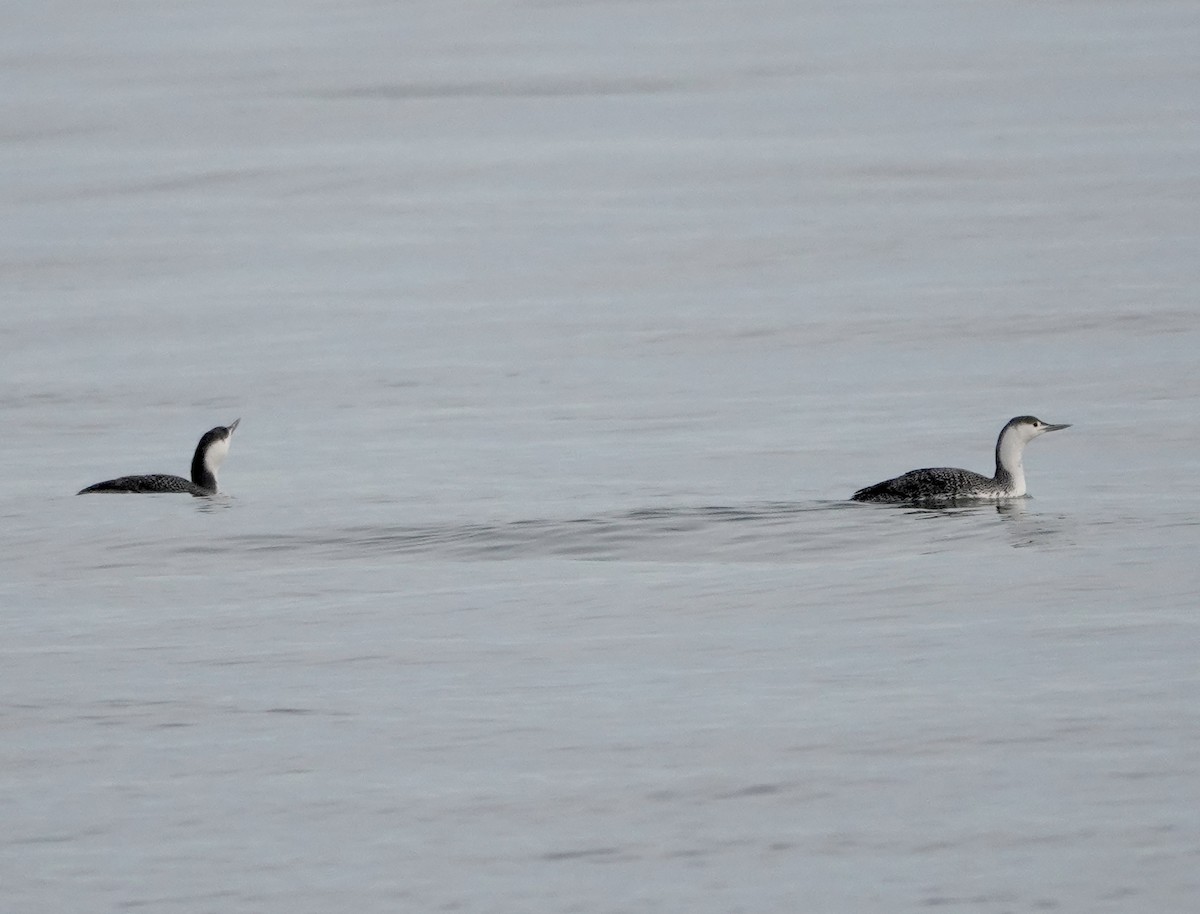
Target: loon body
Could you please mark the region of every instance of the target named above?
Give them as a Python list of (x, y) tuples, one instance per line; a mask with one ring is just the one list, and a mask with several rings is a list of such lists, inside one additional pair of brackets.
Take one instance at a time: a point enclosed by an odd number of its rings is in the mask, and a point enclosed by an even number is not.
[(236, 418), (229, 426), (218, 426), (205, 433), (196, 447), (191, 466), (191, 480), (168, 474), (155, 474), (126, 476), (100, 482), (83, 489), (77, 494), (115, 492), (126, 493), (185, 493), (199, 497), (216, 495), (218, 491), (217, 471), (228, 453), (231, 436), (241, 420)]
[(1031, 440), (1047, 432), (1068, 428), (1070, 424), (1047, 424), (1031, 415), (1014, 417), (1002, 429), (995, 448), (995, 473), (993, 477), (957, 468), (929, 468), (913, 470), (902, 475), (859, 490), (851, 497), (853, 501), (903, 503), (985, 499), (994, 500), (1025, 497), (1027, 490), (1022, 461), (1024, 447)]

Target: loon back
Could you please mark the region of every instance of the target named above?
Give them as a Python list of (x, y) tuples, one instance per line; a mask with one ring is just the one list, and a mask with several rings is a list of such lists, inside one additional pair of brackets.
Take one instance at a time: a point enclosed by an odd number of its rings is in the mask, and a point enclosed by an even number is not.
[(126, 476), (100, 482), (82, 489), (78, 494), (111, 492), (116, 493), (187, 493), (196, 496), (208, 496), (214, 494), (214, 490), (205, 489), (182, 477), (168, 474), (145, 474), (141, 475)]
[(179, 476), (167, 474), (150, 474), (125, 476), (97, 483), (81, 490), (76, 494), (97, 493), (133, 493), (137, 494), (170, 493), (185, 493), (199, 497), (215, 495), (218, 491), (217, 472), (229, 450), (230, 439), (241, 419), (236, 419), (228, 426), (218, 426), (205, 433), (199, 441), (192, 460), (190, 481)]
[(1025, 415), (1012, 418), (1000, 432), (995, 449), (995, 473), (993, 477), (958, 468), (928, 468), (915, 470), (856, 491), (851, 500), (863, 502), (889, 502), (893, 503), (1016, 498), (1025, 496), (1027, 492), (1023, 466), (1023, 449), (1029, 441), (1047, 432), (1068, 428), (1069, 424), (1047, 424), (1032, 416)]
[(968, 470), (953, 468), (938, 467), (912, 470), (899, 476), (856, 491), (852, 497), (853, 501), (868, 502), (908, 502), (966, 497), (998, 497), (1002, 494), (993, 479)]

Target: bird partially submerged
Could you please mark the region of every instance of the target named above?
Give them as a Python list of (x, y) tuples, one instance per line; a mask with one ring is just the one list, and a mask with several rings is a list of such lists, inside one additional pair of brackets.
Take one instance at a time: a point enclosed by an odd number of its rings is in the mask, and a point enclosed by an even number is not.
[(97, 483), (83, 489), (77, 494), (114, 492), (125, 493), (185, 493), (199, 497), (216, 495), (218, 491), (217, 471), (227, 455), (232, 434), (241, 420), (236, 418), (229, 426), (218, 426), (205, 433), (200, 440), (194, 453), (191, 468), (191, 481), (179, 476), (167, 474), (151, 474), (126, 476)]
[(991, 477), (963, 469), (941, 467), (912, 470), (902, 475), (858, 490), (852, 497), (853, 501), (894, 503), (949, 502), (960, 500), (995, 500), (1024, 497), (1027, 491), (1022, 459), (1024, 448), (1029, 441), (1045, 433), (1068, 428), (1071, 424), (1049, 424), (1026, 414), (1011, 419), (1000, 432), (995, 449), (995, 475)]

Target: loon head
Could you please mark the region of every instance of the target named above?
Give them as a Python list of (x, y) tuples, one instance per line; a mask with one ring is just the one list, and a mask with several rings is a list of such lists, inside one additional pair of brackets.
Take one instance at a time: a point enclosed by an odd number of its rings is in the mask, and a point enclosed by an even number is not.
[(223, 462), (228, 453), (231, 437), (240, 422), (240, 418), (235, 420), (227, 426), (219, 426), (212, 429), (203, 436), (197, 448), (198, 455), (202, 455), (203, 467), (215, 477), (217, 470)]
[(1013, 418), (1005, 426), (1002, 435), (1013, 434), (1023, 444), (1045, 433), (1068, 428), (1071, 424), (1048, 424), (1033, 416), (1026, 415)]
[(996, 467), (995, 478), (1009, 495), (1018, 497), (1027, 494), (1022, 462), (1024, 447), (1031, 440), (1048, 432), (1068, 428), (1070, 424), (1048, 424), (1033, 416), (1025, 415), (1012, 418), (1003, 428), (997, 441), (996, 450)]

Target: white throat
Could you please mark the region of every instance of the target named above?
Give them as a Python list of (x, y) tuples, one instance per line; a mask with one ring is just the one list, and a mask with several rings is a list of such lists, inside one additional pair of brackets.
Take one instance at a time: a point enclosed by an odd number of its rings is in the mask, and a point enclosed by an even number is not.
[(215, 478), (218, 470), (229, 452), (230, 442), (231, 436), (227, 435), (225, 438), (213, 443), (207, 450), (204, 457), (204, 463), (205, 467)]
[(1025, 495), (1027, 490), (1023, 466), (1023, 452), (1027, 441), (1018, 428), (1007, 428), (1002, 434), (997, 446), (996, 454), (997, 460), (997, 474), (1006, 473), (1009, 478), (1009, 494), (1019, 497)]

